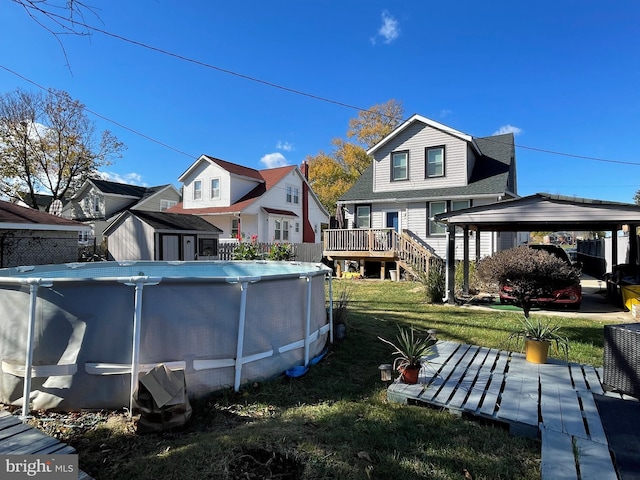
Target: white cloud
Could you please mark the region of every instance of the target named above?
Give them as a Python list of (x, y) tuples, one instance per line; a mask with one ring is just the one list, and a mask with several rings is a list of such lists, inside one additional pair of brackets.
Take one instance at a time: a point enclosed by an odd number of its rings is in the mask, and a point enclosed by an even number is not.
[(452, 112), (451, 110), (447, 109), (442, 109), (439, 114), (440, 118), (444, 118), (451, 114)]
[(278, 141), (276, 145), (277, 150), (281, 150), (289, 152), (293, 150), (294, 149), (293, 144), (290, 143), (285, 141)]
[(498, 135), (512, 133), (515, 135), (522, 133), (522, 129), (519, 128), (508, 124), (507, 125), (501, 126), (498, 130), (493, 133), (493, 135)]
[(385, 10), (382, 13), (382, 25), (379, 29), (376, 36), (371, 39), (372, 44), (376, 45), (376, 40), (378, 36), (382, 37), (385, 44), (389, 44), (398, 38), (400, 33), (399, 22)]
[(274, 168), (288, 165), (288, 161), (281, 153), (277, 152), (273, 153), (270, 153), (263, 156), (259, 161), (268, 168)]
[(122, 175), (117, 173), (111, 172), (99, 172), (100, 178), (107, 181), (142, 186), (147, 186), (142, 180), (142, 175), (133, 172)]

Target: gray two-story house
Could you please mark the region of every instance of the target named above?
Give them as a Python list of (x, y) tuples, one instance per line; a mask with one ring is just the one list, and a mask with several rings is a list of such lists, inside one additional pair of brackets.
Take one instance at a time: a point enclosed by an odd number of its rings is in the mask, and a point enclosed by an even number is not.
[[(372, 159), (372, 164), (351, 188), (338, 201), (338, 218), (342, 228), (325, 232), (325, 255), (336, 260), (355, 260), (360, 262), (361, 272), (365, 261), (382, 262), (381, 277), (385, 276), (385, 262), (396, 262), (400, 268), (410, 269), (417, 263), (427, 261), (416, 253), (421, 247), (436, 257), (445, 258), (447, 245), (447, 231), (445, 225), (434, 221), (434, 216), (441, 213), (492, 203), (517, 196), (516, 163), (513, 133), (477, 138), (419, 115), (413, 115), (367, 152)], [(516, 245), (518, 236), (514, 233), (482, 233), (482, 240), (474, 238), (475, 233), (469, 231), (466, 238), (472, 249), (477, 245), (483, 250), (477, 253), (481, 256)], [(462, 259), (464, 233), (461, 229), (456, 235), (456, 258)]]

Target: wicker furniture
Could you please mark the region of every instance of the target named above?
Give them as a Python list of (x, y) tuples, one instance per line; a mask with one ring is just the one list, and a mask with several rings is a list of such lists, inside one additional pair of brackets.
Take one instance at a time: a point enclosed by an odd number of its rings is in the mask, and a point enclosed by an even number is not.
[(604, 326), (604, 351), (603, 384), (616, 390), (640, 398), (640, 322), (631, 324), (608, 325)]

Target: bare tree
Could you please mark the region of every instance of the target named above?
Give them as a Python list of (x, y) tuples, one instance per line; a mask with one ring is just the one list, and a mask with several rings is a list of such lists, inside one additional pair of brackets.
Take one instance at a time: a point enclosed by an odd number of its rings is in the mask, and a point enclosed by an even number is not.
[(68, 65), (67, 55), (61, 37), (64, 35), (78, 35), (87, 36), (91, 34), (90, 30), (87, 27), (86, 17), (91, 16), (99, 20), (100, 18), (97, 13), (96, 9), (79, 0), (10, 0), (14, 3), (22, 7), (28, 16), (41, 27), (53, 35), (60, 46)]
[(37, 209), (36, 193), (52, 194), (53, 200), (65, 198), (72, 193), (88, 178), (96, 176), (99, 168), (110, 164), (114, 158), (119, 158), (125, 147), (107, 129), (98, 136), (94, 123), (89, 120), (85, 113), (83, 104), (73, 99), (64, 91), (49, 90), (45, 95), (18, 90), (0, 96), (0, 193), (14, 199), (19, 199)]

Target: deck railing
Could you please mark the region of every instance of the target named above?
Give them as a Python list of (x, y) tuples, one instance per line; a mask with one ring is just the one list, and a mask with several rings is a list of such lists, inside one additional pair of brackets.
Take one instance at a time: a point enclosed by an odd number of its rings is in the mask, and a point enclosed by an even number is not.
[(396, 252), (398, 248), (399, 237), (396, 231), (390, 227), (383, 229), (332, 229), (324, 231), (324, 251), (339, 252)]

